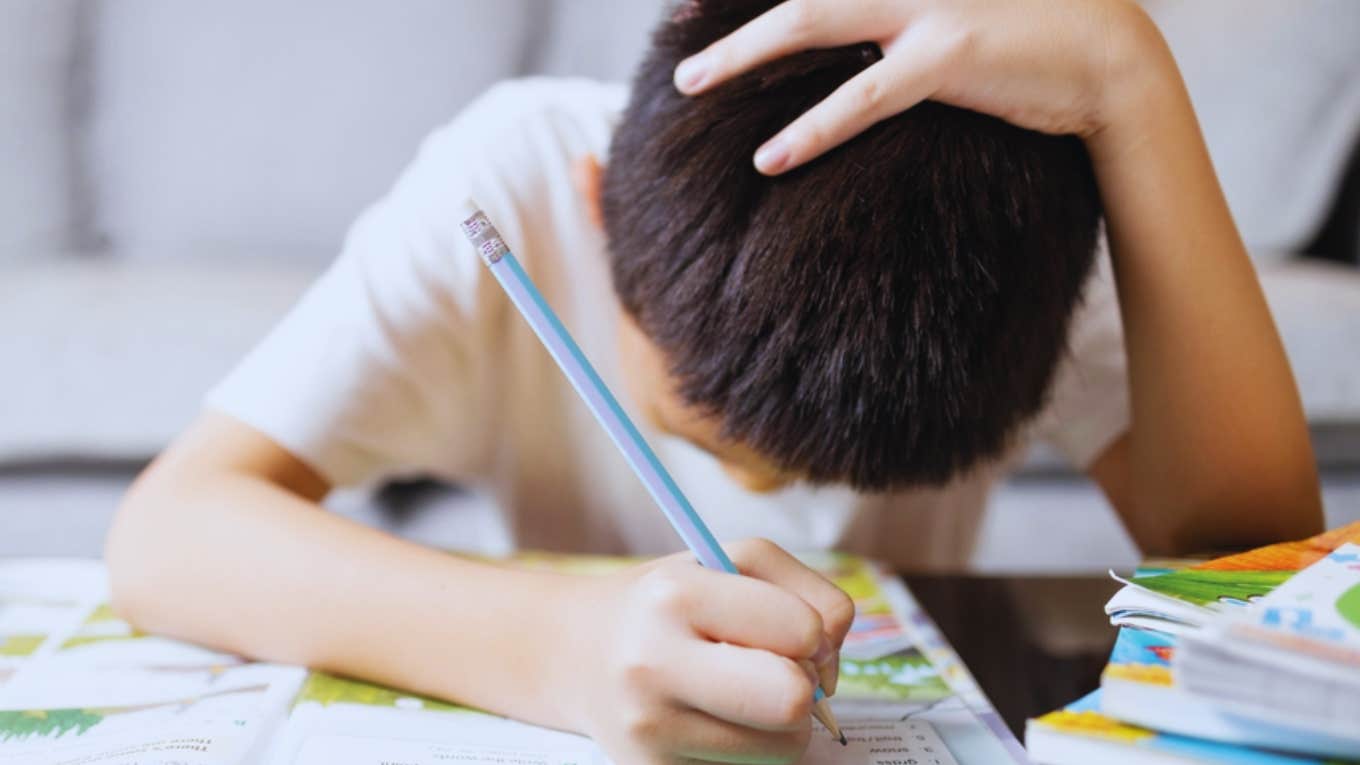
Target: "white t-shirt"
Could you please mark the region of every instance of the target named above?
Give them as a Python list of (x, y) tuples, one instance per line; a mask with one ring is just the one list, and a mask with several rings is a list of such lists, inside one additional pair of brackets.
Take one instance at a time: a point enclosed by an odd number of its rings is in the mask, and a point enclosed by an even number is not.
[[(638, 411), (621, 383), (615, 353), (617, 311), (603, 234), (592, 225), (570, 177), (573, 160), (590, 154), (603, 159), (628, 95), (623, 87), (580, 80), (534, 79), (498, 85), (429, 137), (390, 193), (365, 212), (350, 229), (342, 254), (275, 330), (208, 396), (207, 404), (261, 430), (340, 487), (397, 475), (426, 474), (488, 492), (503, 513), (514, 542), (523, 547), (587, 552), (653, 554), (681, 550), (680, 542), (623, 460), (458, 230), (459, 202), (470, 195), (478, 201), (626, 409)], [(840, 487), (794, 486), (769, 495), (751, 495), (729, 479), (710, 456), (687, 443), (652, 431), (640, 416), (637, 424), (720, 540), (764, 535), (793, 550), (838, 548), (886, 558), (905, 568), (953, 568), (968, 560), (989, 489), (1019, 453), (975, 470), (945, 487), (864, 496)], [(1058, 372), (1049, 405), (1025, 435), (1052, 443), (1078, 467), (1086, 467), (1128, 424), (1124, 353), (1117, 307), (1107, 264), (1094, 277), (1070, 337), (1070, 353)]]

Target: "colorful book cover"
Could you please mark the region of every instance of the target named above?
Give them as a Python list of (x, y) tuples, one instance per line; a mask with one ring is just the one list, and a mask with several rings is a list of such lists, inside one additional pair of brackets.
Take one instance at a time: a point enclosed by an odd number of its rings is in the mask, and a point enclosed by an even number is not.
[(1154, 630), (1170, 634), (1182, 634), (1205, 626), (1219, 614), (1235, 611), (1263, 597), (1298, 572), (1347, 543), (1360, 542), (1360, 521), (1304, 540), (1276, 544), (1208, 561), (1184, 560), (1153, 561), (1142, 565), (1130, 580), (1114, 577), (1126, 585), (1107, 604), (1105, 609), (1115, 626)]
[(1291, 655), (1310, 658), (1330, 665), (1330, 670), (1360, 670), (1360, 545), (1348, 543), (1342, 545), (1263, 597), (1255, 607), (1238, 619), (1225, 624), (1224, 631), (1228, 638), (1283, 649)]
[(1264, 731), (1303, 731), (1296, 749), (1323, 754), (1360, 756), (1360, 545), (1347, 543), (1330, 552), (1245, 609), (1212, 622), (1206, 629), (1182, 636), (1174, 669), (1175, 683), (1203, 703)]
[(1343, 765), (1348, 761), (1320, 759), (1272, 752), (1157, 731), (1120, 722), (1104, 713), (1100, 690), (1096, 691), (1063, 709), (1029, 721), (1026, 730), (1026, 741), (1031, 757), (1039, 765), (1076, 765), (1136, 763), (1142, 765), (1205, 763), (1228, 765)]
[(1101, 710), (1110, 717), (1145, 727), (1195, 737), (1256, 746), (1295, 750), (1316, 745), (1316, 737), (1293, 729), (1256, 723), (1226, 712), (1189, 693), (1176, 679), (1171, 666), (1179, 640), (1226, 612), (1245, 612), (1245, 606), (1259, 602), (1300, 571), (1334, 554), (1337, 549), (1360, 538), (1360, 522), (1300, 541), (1281, 543), (1209, 561), (1174, 561), (1141, 567), (1130, 582), (1106, 607), (1116, 625), (1123, 625), (1101, 680)]
[(1279, 543), (1236, 554), (1136, 577), (1135, 584), (1141, 588), (1198, 606), (1220, 604), (1237, 605), (1262, 597), (1301, 570), (1319, 561), (1346, 543), (1360, 543), (1360, 521), (1303, 540)]

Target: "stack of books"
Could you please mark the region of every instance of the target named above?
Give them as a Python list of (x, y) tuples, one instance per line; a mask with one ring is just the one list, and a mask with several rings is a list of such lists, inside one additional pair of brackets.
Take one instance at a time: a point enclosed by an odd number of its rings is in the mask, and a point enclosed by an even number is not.
[(1029, 721), (1025, 739), (1032, 760), (1043, 765), (1198, 763), (1249, 763), (1256, 765), (1360, 762), (1360, 522), (1302, 541), (1279, 544), (1207, 562), (1165, 562), (1140, 568), (1105, 607), (1119, 634), (1098, 690), (1063, 709)]

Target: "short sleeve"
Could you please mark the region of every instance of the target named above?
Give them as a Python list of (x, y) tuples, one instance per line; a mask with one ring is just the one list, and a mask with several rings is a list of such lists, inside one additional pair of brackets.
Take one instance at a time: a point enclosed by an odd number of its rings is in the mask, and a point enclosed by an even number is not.
[(475, 469), (486, 425), (485, 390), (480, 364), (487, 342), (485, 326), (476, 321), (484, 269), (454, 221), (459, 202), (479, 190), (499, 200), (503, 196), (490, 180), (484, 152), (487, 103), (482, 103), (430, 136), (392, 190), (360, 216), (348, 233), (340, 255), (283, 320), (206, 398), (207, 407), (229, 414), (269, 436), (338, 486), (361, 484), (394, 474), (415, 473), (453, 476)]
[(1034, 436), (1054, 447), (1076, 468), (1084, 470), (1128, 428), (1131, 422), (1126, 354), (1117, 294), (1107, 247), (1102, 241), (1096, 264), (1084, 290), (1083, 301), (1074, 316), (1069, 332), (1067, 352), (1055, 373), (1047, 406), (1037, 421)]

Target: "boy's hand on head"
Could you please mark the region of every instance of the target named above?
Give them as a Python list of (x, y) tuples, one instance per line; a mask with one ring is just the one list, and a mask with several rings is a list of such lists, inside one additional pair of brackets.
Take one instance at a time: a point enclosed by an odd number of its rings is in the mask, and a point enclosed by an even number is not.
[(614, 575), (581, 581), (580, 599), (571, 607), (562, 660), (568, 665), (560, 680), (578, 728), (600, 742), (616, 761), (634, 763), (715, 762), (796, 762), (808, 744), (814, 690), (820, 682), (828, 694), (834, 692), (840, 647), (853, 619), (853, 604), (845, 593), (771, 542), (754, 540), (726, 547), (743, 576), (703, 569), (687, 553), (666, 557)]
[(849, 140), (869, 127), (926, 99), (994, 115), (1022, 127), (1055, 134), (1075, 133), (1089, 139), (1122, 119), (1119, 114), (1140, 108), (1130, 96), (1148, 81), (1175, 69), (1151, 65), (1171, 57), (1148, 16), (1132, 0), (877, 0), (847, 4), (836, 0), (787, 0), (680, 64), (675, 71), (676, 87), (693, 96), (773, 59), (804, 50), (875, 42), (885, 55), (780, 132), (757, 151), (754, 161), (761, 172), (772, 175), (794, 168)]

